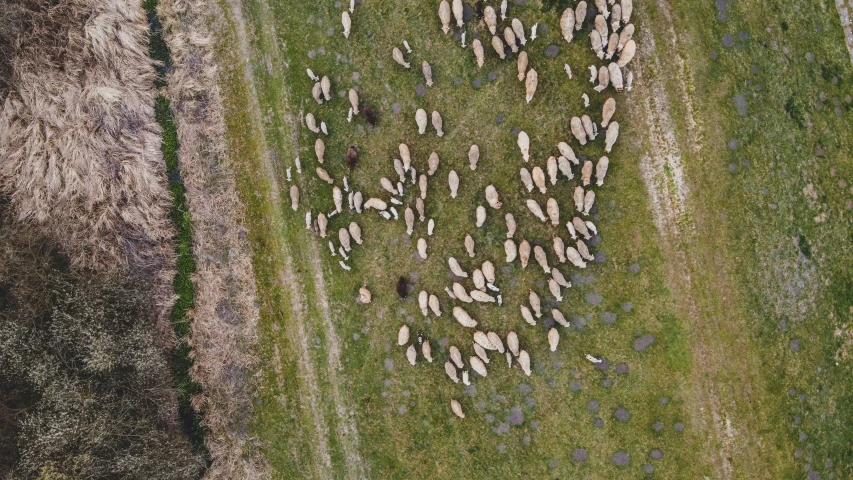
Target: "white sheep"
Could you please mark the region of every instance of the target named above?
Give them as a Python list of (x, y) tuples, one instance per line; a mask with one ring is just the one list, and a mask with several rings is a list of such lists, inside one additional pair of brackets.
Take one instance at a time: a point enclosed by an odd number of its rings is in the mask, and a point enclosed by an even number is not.
[(464, 363), (462, 359), (461, 353), (456, 346), (450, 345), (449, 352), (450, 358), (454, 365), (459, 369), (464, 368)]
[(442, 0), (440, 3), (438, 13), (439, 18), (442, 25), (442, 29), (445, 34), (448, 34), (450, 30), (450, 23), (451, 9), (449, 4), (446, 0)]
[(602, 120), (601, 125), (604, 129), (608, 126), (616, 110), (616, 104), (615, 100), (611, 97), (606, 100), (603, 106), (602, 111)]
[(573, 247), (569, 246), (566, 250), (566, 256), (570, 263), (577, 267), (582, 268), (586, 268), (586, 264), (578, 251)]
[(585, 223), (585, 222), (578, 217), (573, 217), (572, 224), (576, 231), (583, 236), (587, 240), (591, 238), (591, 236)]
[(431, 115), (432, 126), (436, 131), (437, 136), (440, 138), (444, 136), (443, 127), (443, 121), (441, 116), (438, 111), (433, 111)]
[(605, 138), (605, 152), (610, 153), (613, 146), (618, 138), (619, 132), (619, 126), (618, 122), (611, 122), (607, 130)]
[(417, 252), (421, 259), (425, 260), (428, 258), (427, 253), (427, 243), (425, 239), (421, 238), (420, 237), (417, 241)]
[(323, 165), (324, 161), (325, 146), (324, 142), (321, 138), (316, 138), (315, 143), (314, 150), (315, 148), (315, 154), (319, 163)]
[[(518, 363), (527, 377), (531, 376), (530, 359), (529, 354), (524, 350), (520, 350), (518, 357)], [(583, 3), (585, 2), (580, 2)]]
[(421, 310), (423, 316), (426, 317), (428, 316), (428, 300), (429, 294), (423, 290), (419, 292), (418, 299), (419, 307)]
[(515, 35), (511, 27), (506, 27), (503, 33), (504, 39), (510, 48), (513, 53), (518, 53), (518, 48)]
[(608, 66), (610, 81), (614, 88), (618, 92), (622, 92), (624, 88), (623, 83), (623, 78), (621, 70), (617, 63), (610, 63)]
[(610, 60), (616, 52), (618, 47), (619, 35), (615, 32), (610, 35), (608, 40), (606, 50), (605, 59)]
[(411, 65), (407, 62), (406, 62), (400, 49), (395, 46), (392, 51), (392, 57), (394, 61), (405, 68), (410, 68)]
[(474, 328), (477, 326), (477, 322), (472, 318), (468, 312), (461, 307), (457, 306), (453, 308), (453, 315), (456, 320), (464, 327), (470, 328)]
[(582, 167), (581, 172), (582, 186), (586, 186), (589, 185), (592, 174), (593, 168), (593, 162), (586, 160)]
[(462, 372), (462, 381), (464, 385), (469, 386), (470, 386), (469, 374), (470, 373), (466, 370)]
[(549, 331), (547, 335), (548, 338), (549, 348), (551, 352), (555, 352), (558, 346), (559, 342), (559, 334), (556, 328), (552, 327)]
[(507, 239), (504, 243), (504, 248), (506, 256), (506, 263), (512, 263), (517, 257), (517, 247), (512, 239)]
[(350, 236), (348, 230), (345, 228), (339, 228), (339, 241), (342, 247), (345, 252), (351, 252)]
[(463, 27), (463, 7), (462, 0), (452, 0), (452, 11), (457, 23), (457, 27)]
[(392, 181), (384, 176), (380, 178), (380, 183), (381, 187), (392, 195), (397, 195), (397, 190)]
[(552, 271), (552, 279), (559, 285), (565, 288), (571, 288), (571, 283), (567, 281), (563, 275), (558, 269), (554, 268)]
[(588, 215), (594, 203), (595, 197), (595, 192), (591, 190), (585, 193), (584, 200), (584, 209), (582, 213), (585, 215)]
[(522, 304), (520, 307), (520, 311), (522, 316), (526, 323), (534, 326), (536, 325), (536, 321), (530, 309), (526, 306)]
[(400, 328), (398, 332), (397, 342), (398, 346), (402, 346), (406, 345), (409, 341), (410, 335), (410, 330), (408, 326), (404, 324)]
[(432, 236), (434, 232), (435, 227), (435, 223), (434, 219), (431, 218), (428, 223), (427, 229), (429, 237), (430, 236)]
[(416, 209), (419, 215), (419, 219), (422, 223), (425, 219), (425, 208), (423, 199), (422, 199), (418, 197), (415, 202), (416, 206)]
[(320, 167), (316, 167), (315, 171), (318, 177), (329, 184), (333, 184), (334, 182), (332, 178), (331, 178), (326, 170)]
[(553, 248), (558, 258), (558, 263), (565, 263), (566, 259), (564, 254), (565, 248), (565, 244), (561, 237), (555, 236), (552, 242)]
[(331, 84), (330, 80), (328, 76), (323, 76), (320, 83), (321, 85), (321, 90), (326, 101), (329, 101), (331, 98)]
[(422, 354), (425, 359), (430, 363), (432, 363), (433, 359), (431, 350), (431, 346), (429, 340), (425, 340), (422, 345)]
[(459, 380), (456, 368), (449, 360), (445, 364), (445, 371), (449, 378), (455, 383), (459, 383)]
[(575, 13), (569, 6), (563, 13), (559, 22), (563, 38), (563, 39), (569, 43), (572, 41), (575, 24)]
[(513, 18), (511, 22), (512, 29), (514, 33), (516, 38), (518, 39), (522, 46), (526, 44), (526, 40), (523, 25), (519, 19)]
[(488, 358), (488, 355), (485, 349), (480, 345), (476, 343), (474, 343), (473, 348), (477, 357), (481, 360), (486, 364), (489, 364), (490, 362)]
[(531, 27), (531, 36), (530, 40), (532, 41), (536, 39), (537, 37), (538, 22)]
[(532, 170), (532, 178), (534, 183), (539, 190), (543, 194), (547, 192), (547, 187), (545, 179), (545, 175), (541, 167), (535, 166)]
[(579, 31), (582, 27), (584, 21), (586, 17), (587, 9), (587, 1), (580, 1), (576, 7), (575, 12), (575, 30)]
[(290, 187), (291, 206), (292, 210), (297, 211), (299, 205), (300, 193), (298, 188), (295, 184)]
[(335, 184), (332, 191), (333, 198), (333, 202), (335, 206), (335, 213), (342, 213), (342, 203), (343, 199), (342, 190)]
[(620, 34), (619, 41), (617, 47), (617, 51), (621, 52), (624, 48), (627, 43), (631, 40), (635, 31), (635, 28), (633, 24), (628, 24), (622, 31)]
[(548, 285), (550, 293), (552, 294), (557, 302), (562, 302), (563, 298), (561, 292), (559, 284), (552, 278), (548, 280)]
[(573, 135), (583, 147), (587, 142), (587, 136), (581, 120), (579, 117), (573, 117), (570, 122), (571, 131)]
[(570, 80), (573, 78), (572, 70), (570, 65), (568, 64), (564, 64), (564, 70), (567, 74)]
[(559, 226), (559, 206), (557, 202), (554, 198), (549, 198), (546, 203), (546, 209), (549, 218), (551, 222), (552, 226)]
[(535, 69), (530, 69), (527, 73), (525, 82), (526, 94), (526, 103), (530, 103), (532, 100), (537, 89), (538, 83), (538, 74)]
[(570, 180), (574, 178), (574, 174), (572, 173), (569, 159), (562, 155), (560, 155), (557, 161), (557, 166), (560, 173), (561, 173)]
[(465, 289), (460, 283), (454, 282), (452, 286), (452, 290), (457, 299), (465, 303), (472, 303), (473, 300)]
[(321, 212), (317, 217), (317, 225), (321, 238), (326, 238), (327, 229), (328, 223), (328, 219), (326, 215)]
[(598, 32), (600, 39), (602, 43), (602, 51), (605, 46), (608, 40), (609, 33), (609, 29), (606, 21), (606, 17), (600, 13), (594, 18), (594, 29)]
[(524, 161), (527, 162), (529, 159), (529, 153), (530, 139), (527, 133), (523, 131), (520, 131), (517, 138), (517, 144), (521, 152)]
[(607, 88), (610, 84), (610, 76), (609, 69), (605, 67), (601, 67), (598, 71), (598, 85), (595, 86), (594, 89), (596, 92), (601, 92)]
[(451, 170), (448, 177), (448, 184), (450, 189), (451, 197), (456, 198), (458, 192), (459, 182), (459, 178), (455, 170)]
[[(590, 72), (590, 82), (594, 84), (598, 78), (598, 70), (596, 66), (591, 64), (588, 68)], [(600, 90), (595, 90), (598, 91)]]
[(522, 182), (528, 191), (529, 192), (533, 191), (534, 185), (530, 172), (526, 168), (522, 167), (520, 170), (520, 177)]
[(619, 67), (625, 67), (634, 57), (636, 53), (636, 42), (632, 39), (627, 41), (621, 52), (619, 59), (617, 63)]
[(360, 192), (355, 192), (353, 195), (353, 204), (355, 209), (357, 213), (361, 213), (362, 212), (363, 200), (363, 196), (361, 192), (359, 191)]
[(433, 294), (430, 294), (428, 304), (431, 310), (436, 317), (441, 316), (440, 304), (437, 296)]
[(422, 72), (424, 76), (427, 86), (430, 87), (433, 85), (432, 72), (430, 64), (426, 61), (422, 61)]
[(440, 160), (438, 154), (433, 151), (430, 155), (428, 159), (428, 175), (431, 176), (437, 171), (439, 164)]
[(468, 273), (464, 271), (458, 261), (453, 257), (448, 257), (448, 264), (453, 275), (464, 278), (468, 278)]
[(305, 218), (306, 228), (307, 230), (311, 230), (313, 226), (311, 211), (310, 210), (306, 212)]
[(622, 12), (620, 4), (614, 4), (611, 10), (610, 23), (612, 31), (617, 31), (621, 25), (621, 14)]
[(501, 20), (506, 20), (507, 4), (507, 0), (502, 0), (500, 7), (501, 11)]
[(544, 223), (547, 219), (538, 203), (532, 199), (528, 199), (526, 202), (527, 207), (531, 213)]
[(364, 204), (364, 209), (374, 209), (378, 211), (382, 211), (387, 210), (388, 206), (386, 202), (380, 199), (376, 198), (369, 198)]
[(372, 295), (370, 291), (366, 286), (362, 286), (359, 290), (359, 296), (356, 303), (363, 304), (367, 304), (371, 303)]
[(473, 371), (474, 371), (478, 374), (483, 377), (487, 377), (487, 372), (486, 367), (484, 363), (480, 358), (476, 356), (471, 356), (473, 357), (469, 357), (469, 362)]
[(596, 135), (595, 128), (593, 123), (591, 119), (588, 115), (583, 115), (581, 118), (581, 122), (585, 132), (590, 141), (594, 140)]
[(517, 65), (518, 73), (518, 77), (519, 81), (524, 80), (526, 73), (529, 61), (526, 51), (522, 51), (518, 57)]
[(578, 159), (573, 150), (566, 142), (559, 142), (558, 148), (562, 156), (576, 165), (578, 165)]
[(498, 192), (494, 186), (491, 184), (486, 187), (485, 192), (485, 196), (486, 200), (490, 207), (497, 209), (501, 208), (502, 204), (499, 200)]
[(346, 39), (350, 36), (351, 28), (352, 23), (349, 12), (343, 10), (341, 17), (341, 21), (343, 28), (343, 33)]
[(424, 173), (419, 176), (418, 184), (420, 193), (420, 198), (422, 199), (426, 199), (428, 183), (427, 185), (427, 177)]
[(558, 162), (554, 156), (550, 156), (546, 162), (546, 166), (549, 178), (552, 185), (555, 185), (557, 181), (558, 169)]
[[(505, 59), (506, 57), (504, 44), (498, 35), (493, 35), (491, 41), (492, 47), (496, 52), (501, 60)], [(480, 63), (478, 58), (478, 66)]]
[(534, 256), (537, 262), (543, 269), (546, 274), (550, 274), (551, 270), (548, 265), (546, 253), (542, 247), (538, 245), (534, 247)]
[(407, 235), (411, 235), (413, 231), (414, 225), (414, 219), (415, 221), (414, 213), (411, 208), (407, 206), (404, 212), (404, 218), (406, 226), (406, 231)]
[(481, 205), (476, 208), (476, 224), (477, 228), (481, 228), (485, 222), (487, 217), (486, 208)]
[(472, 273), (472, 278), (475, 288), (480, 291), (485, 292), (486, 288), (486, 282), (485, 277), (480, 269), (475, 269)]
[(475, 252), (474, 248), (475, 246), (473, 238), (469, 235), (466, 235), (464, 242), (465, 247), (467, 252), (469, 256), (473, 258), (475, 256)]
[(320, 77), (315, 74), (310, 68), (307, 68), (306, 71), (307, 74), (311, 80), (315, 82), (319, 82), (320, 78)]
[(589, 231), (593, 232), (594, 235), (597, 235), (597, 227), (590, 221), (585, 221), (585, 225), (586, 225)]
[(312, 96), (316, 102), (321, 106), (324, 102), (322, 94), (322, 88), (320, 82), (315, 82), (312, 88)]
[(414, 344), (412, 344), (407, 348), (406, 354), (407, 360), (413, 367), (416, 363), (417, 352)]
[(425, 110), (421, 108), (416, 110), (415, 119), (418, 129), (418, 133), (422, 135), (425, 133), (428, 121), (427, 114)]
[(478, 68), (482, 68), (484, 64), (485, 60), (484, 53), (484, 49), (480, 40), (478, 39), (474, 39), (471, 46), (473, 51)]
[(497, 16), (495, 11), (492, 6), (486, 6), (484, 10), (484, 20), (491, 34), (495, 36), (497, 25)]
[(472, 171), (476, 170), (480, 155), (479, 147), (475, 144), (472, 144), (468, 152), (468, 156), (470, 167)]
[(597, 186), (602, 186), (608, 169), (609, 163), (609, 158), (606, 156), (602, 156), (596, 165), (596, 171), (595, 175), (597, 180)]
[(583, 204), (585, 192), (582, 186), (577, 186), (574, 191), (573, 196), (574, 203), (576, 208), (579, 212), (583, 212)]
[(517, 227), (517, 225), (513, 215), (510, 213), (505, 214), (505, 220), (507, 228), (507, 233), (506, 235), (508, 239), (514, 238), (513, 237)]
[(551, 312), (553, 318), (555, 322), (566, 328), (570, 327), (570, 323), (565, 317), (562, 312), (556, 309), (552, 309)]
[(497, 347), (493, 345), (486, 333), (478, 330), (474, 332), (473, 337), (474, 342), (484, 348), (488, 350), (497, 350)]
[(519, 247), (519, 256), (522, 267), (522, 269), (526, 268), (529, 261), (531, 250), (529, 242), (525, 238), (521, 243)]
[(603, 59), (604, 55), (603, 45), (603, 41), (600, 34), (597, 30), (592, 30), (589, 35), (591, 43), (591, 49), (595, 52), (599, 59)]
[(633, 8), (633, 4), (632, 0), (621, 0), (622, 14), (622, 23), (629, 24), (632, 13)]
[(465, 415), (459, 402), (454, 399), (452, 399), (450, 404), (452, 412), (458, 417), (464, 420), (465, 416)]
[(313, 114), (309, 112), (305, 116), (305, 122), (308, 129), (314, 133), (320, 133), (320, 128), (316, 125), (316, 120)]
[(632, 71), (628, 71), (625, 78), (625, 90), (627, 91), (631, 91), (632, 89), (633, 77), (633, 73)]
[(594, 261), (594, 256), (590, 252), (587, 246), (583, 240), (577, 239), (577, 250), (580, 255), (584, 260), (589, 261)]

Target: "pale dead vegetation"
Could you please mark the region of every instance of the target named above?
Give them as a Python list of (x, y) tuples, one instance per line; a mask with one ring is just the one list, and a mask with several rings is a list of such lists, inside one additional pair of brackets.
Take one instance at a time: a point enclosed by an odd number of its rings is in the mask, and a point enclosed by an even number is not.
[(193, 279), (196, 291), (196, 306), (191, 313), (194, 366), (191, 373), (204, 392), (194, 400), (195, 407), (205, 412), (204, 424), (210, 430), (206, 440), (213, 462), (206, 474), (209, 478), (261, 478), (269, 476), (269, 467), (256, 438), (249, 436), (257, 359), (256, 355), (258, 312), (254, 304), (256, 295), (250, 248), (244, 225), (244, 207), (237, 195), (235, 180), (223, 142), (225, 127), (213, 46), (210, 37), (210, 25), (220, 25), (219, 11), (204, 1), (164, 0), (157, 11), (164, 25), (164, 36), (171, 50), (173, 70), (168, 77), (168, 93), (177, 124), (180, 147), (179, 160), (193, 222), (193, 250), (198, 266)]

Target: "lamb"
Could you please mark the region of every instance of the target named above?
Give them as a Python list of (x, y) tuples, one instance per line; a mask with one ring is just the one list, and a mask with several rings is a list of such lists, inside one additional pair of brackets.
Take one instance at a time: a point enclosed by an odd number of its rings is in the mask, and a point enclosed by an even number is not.
[(481, 205), (476, 208), (476, 224), (477, 228), (481, 228), (485, 222), (486, 220), (486, 212), (485, 208)]
[(451, 11), (449, 3), (445, 0), (442, 0), (440, 3), (438, 13), (439, 18), (442, 25), (442, 29), (445, 34), (448, 34), (450, 30), (450, 19)]
[(543, 269), (546, 274), (550, 274), (551, 270), (549, 266), (548, 267), (547, 257), (543, 248), (538, 245), (534, 247), (534, 256), (537, 262)]
[(513, 215), (510, 213), (505, 214), (505, 220), (507, 228), (507, 238), (509, 239), (513, 238), (517, 225)]
[(632, 71), (628, 71), (625, 80), (625, 90), (627, 91), (631, 91), (632, 89), (633, 77), (633, 73)]
[(582, 186), (586, 186), (589, 185), (593, 169), (593, 163), (587, 160), (584, 163), (581, 170)]
[(493, 345), (489, 338), (487, 334), (481, 331), (475, 331), (473, 335), (473, 339), (475, 343), (488, 350), (497, 350), (497, 347)]
[(575, 13), (570, 6), (563, 13), (559, 22), (564, 40), (570, 44), (573, 39), (573, 35), (575, 24)]
[(453, 364), (448, 360), (445, 364), (445, 371), (448, 376), (454, 383), (458, 383), (459, 380), (456, 369)]
[(497, 27), (497, 16), (495, 11), (492, 6), (486, 6), (484, 10), (484, 20), (491, 34), (495, 35)]
[(584, 211), (583, 210), (584, 200), (584, 196), (585, 192), (583, 187), (579, 186), (574, 190), (573, 197), (576, 209), (580, 212)]
[(636, 42), (632, 39), (627, 41), (621, 52), (619, 59), (617, 62), (618, 66), (623, 68), (632, 60), (636, 53)]
[(439, 164), (440, 160), (438, 154), (433, 151), (430, 155), (428, 159), (428, 170), (427, 175), (431, 176), (437, 171)]
[(574, 178), (571, 168), (570, 161), (566, 157), (561, 155), (557, 161), (557, 165), (560, 172), (561, 173), (570, 180)]
[(551, 352), (555, 352), (558, 346), (559, 342), (559, 334), (556, 328), (552, 327), (549, 331), (547, 335), (548, 338), (549, 348)]
[(342, 202), (343, 198), (341, 189), (337, 186), (334, 186), (332, 191), (333, 197), (333, 202), (335, 206), (335, 213), (342, 213)]
[(528, 208), (531, 213), (544, 223), (548, 220), (543, 213), (541, 208), (537, 202), (532, 199), (528, 199), (526, 202)]
[(305, 216), (306, 228), (308, 230), (312, 230), (313, 225), (311, 211), (307, 211)]
[(611, 63), (608, 65), (608, 69), (611, 83), (617, 92), (622, 92), (624, 88), (623, 83), (623, 78), (622, 73), (617, 63)]
[(554, 156), (550, 156), (546, 162), (546, 166), (549, 178), (551, 185), (555, 185), (557, 181), (558, 168), (558, 164), (556, 159)]
[(533, 98), (537, 88), (538, 84), (538, 74), (535, 69), (529, 69), (531, 70), (527, 73), (527, 77), (525, 81), (526, 95), (526, 103), (530, 103)]
[(462, 381), (464, 385), (469, 386), (470, 386), (469, 376), (469, 372), (466, 370), (462, 372)]
[(422, 61), (422, 72), (424, 76), (426, 83), (427, 87), (431, 87), (433, 85), (432, 72), (430, 64), (426, 61)]
[(564, 64), (564, 70), (567, 74), (570, 80), (573, 78), (572, 70), (569, 64)]
[(579, 239), (577, 242), (577, 250), (581, 257), (588, 261), (593, 261), (594, 259), (585, 243)]
[(559, 206), (557, 202), (554, 198), (549, 198), (546, 203), (546, 208), (549, 218), (551, 222), (552, 226), (559, 226)]
[(595, 192), (590, 190), (585, 193), (584, 200), (584, 209), (582, 213), (585, 215), (588, 215), (594, 203), (595, 197)]
[(520, 177), (522, 182), (525, 186), (529, 193), (533, 190), (534, 186), (531, 176), (530, 172), (526, 168), (522, 167), (520, 170)]
[(477, 357), (481, 360), (486, 364), (489, 364), (490, 362), (488, 358), (488, 355), (485, 349), (480, 345), (476, 343), (474, 343), (473, 348)]
[(532, 313), (529, 308), (524, 305), (520, 305), (520, 311), (524, 320), (529, 324), (533, 326), (537, 325), (536, 324), (536, 320), (534, 318)]
[(530, 245), (526, 240), (522, 240), (522, 241), (519, 247), (519, 255), (522, 267), (522, 269), (526, 268), (528, 263), (531, 250)]
[(407, 206), (404, 212), (404, 218), (406, 226), (406, 231), (407, 235), (411, 235), (413, 231), (414, 225), (414, 213), (411, 208)]
[(312, 96), (314, 99), (318, 104), (318, 105), (322, 105), (323, 103), (322, 90), (321, 86), (319, 82), (315, 82), (314, 86), (312, 88)]
[(394, 61), (405, 68), (410, 68), (411, 65), (407, 62), (405, 60), (402, 53), (398, 47), (394, 47), (392, 51), (392, 57)]
[(406, 345), (409, 341), (410, 335), (410, 330), (408, 326), (404, 324), (400, 328), (398, 332), (397, 342), (398, 346), (402, 346)]
[(361, 192), (359, 191), (360, 192), (355, 192), (353, 196), (353, 201), (354, 207), (357, 213), (361, 213), (362, 211), (363, 200), (363, 196)]
[(507, 2), (507, 0), (502, 0), (500, 8), (501, 8), (501, 20), (506, 20)]
[(428, 300), (429, 294), (423, 290), (419, 292), (418, 299), (419, 307), (421, 310), (423, 316), (426, 317), (428, 316)]
[(547, 192), (547, 187), (545, 181), (545, 175), (542, 169), (538, 167), (533, 167), (532, 172), (532, 178), (534, 183), (542, 194)]
[(418, 133), (422, 135), (425, 133), (428, 121), (426, 111), (420, 108), (416, 110), (415, 118), (418, 129)]
[(585, 20), (587, 11), (587, 5), (586, 1), (580, 1), (576, 7), (575, 12), (575, 30), (579, 31), (582, 27), (583, 21)]
[(610, 153), (613, 146), (618, 138), (619, 132), (619, 124), (616, 122), (611, 122), (607, 130), (605, 138), (605, 152)]
[[(485, 60), (484, 53), (484, 49), (480, 40), (475, 38), (472, 43), (472, 48), (478, 68), (482, 68), (484, 64)], [(496, 36), (492, 39), (497, 38)], [(493, 44), (494, 46), (494, 39)]]
[[(506, 57), (503, 43), (498, 35), (493, 35), (491, 41), (493, 49), (495, 50), (501, 60), (505, 59)], [(480, 62), (478, 58), (478, 66), (482, 66)], [(476, 55), (476, 50), (475, 53)]]
[(567, 281), (561, 272), (555, 268), (556, 269), (552, 269), (552, 278), (556, 283), (562, 287), (567, 288), (571, 288), (571, 283)]
[(351, 252), (350, 236), (348, 230), (345, 228), (339, 228), (339, 241), (341, 245), (345, 252)]
[(290, 189), (291, 207), (296, 212), (299, 206), (300, 193), (298, 188), (296, 185), (292, 185)]
[(363, 304), (367, 304), (371, 303), (372, 295), (369, 290), (366, 286), (362, 286), (359, 290), (359, 296), (356, 303)]
[(559, 284), (552, 278), (548, 280), (548, 285), (550, 293), (554, 296), (557, 302), (562, 302), (563, 298), (561, 292)]
[(531, 377), (530, 359), (529, 354), (524, 350), (520, 350), (518, 357), (518, 362), (526, 376)]
[(419, 184), (420, 196), (421, 200), (426, 198), (428, 184), (427, 183), (427, 177), (424, 173), (419, 176), (419, 180), (418, 184)]
[(571, 247), (567, 247), (566, 252), (567, 259), (575, 266), (581, 268), (586, 268), (586, 264), (583, 260), (579, 252), (575, 248), (570, 246)]
[(622, 52), (627, 43), (631, 40), (633, 35), (635, 31), (635, 28), (633, 24), (628, 24), (622, 31), (620, 34), (619, 41), (617, 47), (617, 51)]
[(511, 22), (511, 26), (516, 38), (518, 39), (522, 46), (526, 45), (526, 40), (523, 26), (520, 20), (514, 17)]
[(599, 187), (603, 185), (606, 174), (608, 169), (609, 163), (609, 158), (606, 156), (602, 156), (596, 165), (596, 172), (595, 174), (597, 181), (596, 183)]
[(504, 39), (510, 48), (513, 53), (518, 53), (518, 48), (515, 35), (513, 31), (510, 27), (506, 27), (503, 33)]
[(602, 111), (602, 120), (601, 125), (604, 129), (608, 126), (616, 110), (616, 104), (615, 100), (611, 97), (606, 100), (603, 106)]
[(470, 167), (472, 171), (476, 170), (480, 155), (479, 147), (474, 143), (469, 149), (468, 156)]
[(558, 148), (562, 156), (576, 165), (578, 165), (578, 159), (573, 150), (566, 142), (559, 142)]
[(448, 184), (450, 189), (451, 197), (456, 198), (458, 190), (459, 184), (459, 178), (457, 174), (454, 170), (451, 170), (448, 177)]
[(310, 68), (307, 68), (306, 71), (307, 74), (312, 81), (317, 82), (320, 80), (320, 77), (315, 74)]
[(430, 363), (432, 363), (433, 359), (431, 350), (431, 346), (429, 340), (425, 340), (423, 344), (422, 345), (422, 354), (426, 360)]
[(553, 239), (553, 248), (558, 258), (558, 263), (565, 263), (566, 259), (564, 254), (565, 246), (564, 242), (561, 237), (555, 236)]
[(472, 279), (475, 287), (478, 291), (485, 292), (486, 290), (486, 281), (485, 277), (483, 273), (480, 269), (475, 269), (472, 274)]
[(552, 309), (551, 312), (553, 318), (555, 322), (566, 328), (570, 327), (570, 323), (565, 317), (562, 312), (556, 309)]
[(444, 136), (443, 127), (443, 121), (441, 115), (437, 111), (433, 111), (431, 117), (432, 125), (436, 131), (437, 136), (440, 138)]
[(463, 27), (463, 9), (462, 0), (452, 0), (452, 11), (457, 23), (457, 27)]
[(477, 326), (477, 322), (461, 307), (457, 306), (453, 308), (453, 315), (456, 320), (464, 327), (470, 328), (474, 328)]
[(388, 206), (386, 202), (380, 199), (376, 198), (369, 198), (364, 204), (364, 209), (374, 209), (380, 211), (386, 210)]
[(425, 240), (426, 239), (420, 238), (417, 241), (417, 252), (421, 259), (425, 260), (428, 258), (427, 253), (427, 244)]
[(436, 317), (441, 316), (440, 306), (438, 298), (436, 295), (431, 294), (428, 300), (428, 304), (431, 310)]
[[(525, 131), (520, 131), (517, 138), (517, 144), (521, 152), (524, 161), (527, 162), (529, 159), (529, 152), (530, 140), (528, 135)], [(533, 72), (533, 70), (530, 71)]]
[(537, 35), (538, 23), (537, 23), (533, 25), (531, 29), (531, 36), (530, 40), (532, 41), (536, 39), (537, 37)]
[(483, 377), (487, 377), (487, 371), (485, 365), (481, 359), (477, 356), (469, 357), (469, 362), (473, 371), (474, 371), (478, 374)]
[(454, 276), (464, 278), (468, 278), (468, 273), (464, 271), (458, 261), (453, 257), (449, 257), (448, 262), (450, 269)]
[(579, 217), (574, 217), (572, 221), (573, 226), (579, 234), (580, 233), (585, 239), (589, 240), (591, 237), (586, 225)]
[(329, 184), (333, 184), (334, 182), (332, 178), (329, 175), (326, 170), (318, 166), (315, 170), (318, 177)]
[(586, 134), (590, 141), (594, 140), (596, 135), (595, 128), (591, 119), (588, 115), (583, 115), (581, 118), (581, 123), (583, 127)]
[(473, 300), (462, 285), (458, 283), (454, 282), (452, 286), (452, 290), (457, 299), (465, 303), (472, 303)]
[(524, 80), (526, 73), (529, 61), (526, 51), (522, 51), (518, 57), (517, 65), (518, 73), (518, 77), (519, 81)]
[(407, 348), (406, 354), (407, 360), (413, 367), (416, 363), (417, 352), (414, 344), (412, 344)]
[(583, 147), (587, 142), (587, 136), (580, 118), (576, 117), (573, 117), (570, 122), (571, 131), (573, 135)]
[(622, 14), (622, 23), (629, 24), (632, 13), (633, 8), (633, 4), (632, 0), (621, 0)]
[(515, 244), (512, 239), (507, 239), (504, 244), (505, 253), (506, 255), (506, 263), (512, 263), (517, 257), (517, 248)]
[(346, 39), (350, 36), (352, 22), (348, 11), (342, 11), (341, 21), (343, 28), (343, 33)]
[(435, 223), (434, 219), (431, 218), (428, 223), (427, 229), (429, 237), (430, 236), (432, 236), (434, 232), (435, 224)]
[(308, 129), (314, 133), (320, 133), (320, 128), (316, 125), (316, 120), (313, 114), (309, 112), (305, 116), (305, 122)]
[(470, 235), (466, 235), (464, 242), (465, 247), (469, 257), (473, 258), (475, 255), (474, 247), (475, 247), (474, 241), (472, 237)]
[(314, 147), (316, 156), (319, 163), (322, 164), (324, 163), (325, 146), (324, 141), (320, 138), (315, 139), (315, 145)]
[(595, 84), (596, 81), (598, 77), (598, 70), (596, 66), (591, 64), (588, 68), (590, 72), (590, 82), (594, 84)]
[(321, 238), (326, 238), (326, 234), (327, 230), (328, 222), (327, 216), (321, 212), (317, 217), (317, 227), (319, 231)]
[(486, 187), (485, 192), (485, 196), (486, 200), (490, 207), (497, 209), (501, 208), (502, 204), (499, 200), (499, 196), (495, 186), (491, 184)]

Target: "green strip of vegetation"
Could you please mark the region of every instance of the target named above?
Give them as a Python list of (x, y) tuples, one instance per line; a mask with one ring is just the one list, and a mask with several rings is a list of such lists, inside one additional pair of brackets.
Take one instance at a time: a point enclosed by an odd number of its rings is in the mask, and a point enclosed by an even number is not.
[[(175, 246), (177, 255), (175, 276), (173, 286), (177, 298), (171, 313), (171, 322), (178, 342), (171, 355), (170, 362), (173, 380), (178, 394), (178, 412), (182, 426), (197, 451), (204, 456), (208, 465), (211, 459), (205, 444), (206, 429), (202, 425), (203, 414), (192, 407), (192, 397), (200, 393), (202, 388), (189, 376), (193, 361), (190, 356), (191, 348), (189, 343), (191, 329), (188, 311), (194, 307), (194, 287), (190, 278), (196, 269), (192, 248), (192, 219), (186, 204), (185, 188), (179, 170), (177, 128), (172, 114), (169, 100), (159, 93), (155, 102), (156, 118), (162, 129), (162, 150), (169, 182), (168, 187), (173, 199), (171, 213), (177, 232)], [(150, 56), (160, 63), (157, 67), (158, 75), (155, 85), (160, 89), (166, 86), (166, 74), (171, 65), (170, 51), (162, 36), (162, 26), (156, 13), (158, 0), (146, 0), (143, 5), (148, 15), (150, 29)]]

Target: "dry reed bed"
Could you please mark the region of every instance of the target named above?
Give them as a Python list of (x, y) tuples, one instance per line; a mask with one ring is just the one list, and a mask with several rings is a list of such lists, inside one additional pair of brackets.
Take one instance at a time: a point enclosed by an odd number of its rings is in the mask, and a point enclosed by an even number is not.
[(256, 355), (258, 312), (254, 304), (256, 296), (250, 246), (244, 230), (244, 207), (238, 196), (236, 183), (224, 142), (225, 125), (210, 27), (224, 21), (216, 7), (202, 1), (163, 0), (157, 10), (164, 26), (164, 36), (171, 50), (173, 70), (168, 77), (168, 92), (178, 129), (180, 166), (193, 223), (193, 248), (198, 268), (194, 276), (196, 306), (192, 313), (193, 377), (202, 387), (203, 393), (194, 400), (194, 406), (205, 411), (204, 424), (209, 430), (207, 444), (212, 456), (212, 463), (207, 473), (209, 478), (260, 478), (269, 476), (269, 466), (260, 451), (258, 441), (247, 433), (251, 422), (255, 372), (258, 367)]

